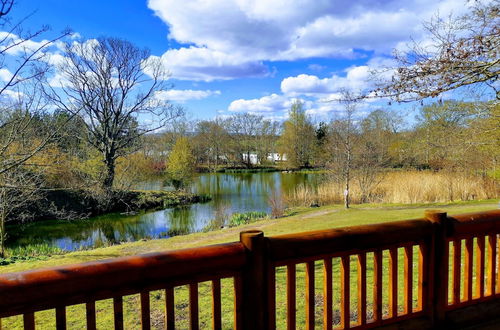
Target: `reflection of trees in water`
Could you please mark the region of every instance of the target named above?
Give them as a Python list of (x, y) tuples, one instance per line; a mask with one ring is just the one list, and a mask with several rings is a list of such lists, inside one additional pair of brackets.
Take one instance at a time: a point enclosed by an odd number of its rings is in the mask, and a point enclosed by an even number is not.
[(169, 236), (172, 236), (186, 234), (192, 232), (194, 229), (194, 223), (195, 219), (192, 211), (190, 206), (186, 206), (182, 207), (177, 207), (169, 211), (169, 231), (168, 229)]
[[(302, 184), (314, 188), (323, 179), (325, 175), (316, 174), (272, 172), (274, 173), (232, 173), (200, 174), (191, 187), (194, 192), (212, 195), (212, 201), (206, 204), (174, 208), (152, 213), (129, 216), (118, 214), (110, 214), (85, 220), (75, 221), (44, 221), (19, 225), (10, 225), (7, 245), (11, 247), (22, 245), (44, 243), (51, 244), (55, 240), (68, 239), (74, 242), (75, 248), (81, 244), (102, 245), (113, 244), (123, 241), (129, 241), (138, 240), (145, 237), (161, 237), (171, 234), (182, 234), (193, 232), (197, 226), (202, 226), (212, 219), (222, 219), (235, 212), (260, 211), (268, 211), (269, 196), (275, 191), (279, 194), (291, 191)], [(166, 222), (165, 228), (158, 228), (158, 223)]]
[(148, 215), (144, 215), (126, 216), (118, 214), (111, 214), (83, 220), (73, 221), (54, 220), (47, 221), (35, 222), (19, 226), (12, 231), (13, 233), (8, 241), (10, 246), (46, 243), (50, 244), (53, 240), (62, 239), (71, 239), (77, 245), (77, 243), (90, 240), (100, 245), (113, 244), (123, 241), (129, 241), (136, 240), (148, 236), (149, 231), (155, 223), (155, 218)]

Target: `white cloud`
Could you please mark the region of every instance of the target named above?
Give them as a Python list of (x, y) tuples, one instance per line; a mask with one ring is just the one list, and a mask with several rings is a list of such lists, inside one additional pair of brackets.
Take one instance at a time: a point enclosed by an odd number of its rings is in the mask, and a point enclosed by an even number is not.
[(281, 85), (281, 91), (286, 94), (293, 95), (317, 95), (335, 93), (342, 89), (347, 89), (357, 92), (365, 90), (370, 87), (371, 83), (370, 79), (370, 68), (367, 66), (352, 66), (345, 70), (345, 76), (333, 75), (328, 78), (320, 78), (314, 75), (303, 74), (293, 77), (288, 77), (282, 80)]
[(162, 91), (158, 91), (155, 96), (157, 98), (161, 100), (165, 100), (181, 102), (185, 102), (191, 100), (200, 100), (212, 96), (221, 94), (221, 92), (217, 90), (190, 90), (192, 89), (184, 90), (180, 90), (172, 89), (170, 90)]
[(230, 112), (248, 112), (257, 114), (270, 113), (280, 112), (287, 111), (291, 106), (293, 99), (280, 95), (276, 94), (272, 94), (256, 99), (239, 99), (232, 102), (231, 103), (228, 108)]
[(172, 78), (184, 80), (204, 81), (223, 80), (232, 79), (240, 77), (261, 77), (268, 76), (270, 73), (266, 65), (259, 61), (247, 61), (233, 54), (228, 54), (223, 52), (202, 47), (191, 47), (187, 48), (173, 49), (167, 51), (161, 57), (161, 61), (171, 74)]
[(364, 51), (386, 54), (394, 47), (411, 36), (417, 39), (423, 35), (421, 22), (430, 18), (438, 8), (443, 16), (452, 11), (461, 12), (466, 7), (461, 1), (453, 0), (436, 1), (432, 0), (389, 1), (377, 0), (317, 0), (313, 3), (309, 0), (193, 0), (189, 1), (171, 0), (148, 0), (148, 7), (169, 26), (169, 38), (187, 46), (167, 51), (162, 57), (166, 66), (172, 73), (172, 78), (206, 81), (244, 77), (266, 76), (270, 72), (263, 61), (295, 60), (316, 57), (324, 57), (328, 58), (362, 56)]
[(0, 71), (0, 80), (4, 82), (9, 82), (13, 75), (8, 69), (5, 68), (1, 68)]

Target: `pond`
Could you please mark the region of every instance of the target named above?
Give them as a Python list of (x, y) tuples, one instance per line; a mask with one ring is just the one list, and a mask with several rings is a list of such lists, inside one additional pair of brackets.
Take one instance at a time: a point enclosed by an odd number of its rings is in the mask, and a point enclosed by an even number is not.
[[(255, 211), (270, 213), (269, 198), (273, 196), (279, 196), (296, 188), (301, 185), (316, 187), (322, 175), (317, 173), (256, 172), (258, 173), (219, 173), (201, 174), (197, 176), (189, 188), (193, 193), (208, 194), (213, 198), (210, 202), (172, 208), (151, 212), (142, 212), (136, 215), (108, 214), (78, 221), (50, 220), (8, 226), (7, 247), (14, 247), (35, 244), (46, 244), (68, 250), (76, 250), (144, 239), (166, 238), (181, 234), (202, 231), (209, 226), (214, 227), (214, 219), (229, 218), (231, 214)], [(142, 184), (136, 188), (147, 190), (167, 190), (172, 189), (159, 178)]]

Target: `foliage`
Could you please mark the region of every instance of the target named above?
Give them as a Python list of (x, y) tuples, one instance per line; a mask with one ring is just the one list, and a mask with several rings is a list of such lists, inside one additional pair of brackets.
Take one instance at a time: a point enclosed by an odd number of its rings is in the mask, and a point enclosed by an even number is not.
[(295, 101), (292, 105), (289, 114), (289, 119), (284, 122), (282, 134), (278, 142), (280, 153), (286, 156), (287, 165), (292, 168), (310, 167), (313, 163), (315, 132), (314, 127), (306, 114), (303, 103), (299, 101)]
[(262, 219), (266, 217), (267, 217), (267, 213), (263, 212), (253, 211), (252, 212), (240, 213), (234, 213), (231, 217), (229, 221), (229, 227), (233, 227), (242, 225), (247, 224), (256, 220)]
[(193, 178), (195, 170), (195, 161), (192, 149), (191, 148), (189, 139), (186, 137), (179, 137), (177, 140), (168, 158), (166, 169), (169, 179), (177, 190), (185, 188), (192, 178)]

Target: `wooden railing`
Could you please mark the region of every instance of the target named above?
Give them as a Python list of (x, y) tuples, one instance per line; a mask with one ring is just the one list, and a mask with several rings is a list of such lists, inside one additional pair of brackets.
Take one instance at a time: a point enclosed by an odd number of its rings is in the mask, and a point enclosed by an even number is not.
[[(161, 253), (150, 254), (26, 272), (0, 275), (0, 319), (22, 314), (24, 329), (34, 329), (37, 319), (34, 314), (42, 310), (55, 309), (55, 328), (66, 329), (68, 305), (85, 304), (85, 312), (80, 313), (88, 329), (96, 329), (96, 302), (112, 298), (113, 319), (115, 330), (124, 328), (124, 296), (137, 295), (142, 329), (150, 329), (152, 311), (149, 292), (160, 290), (165, 297), (162, 328), (173, 329), (178, 325), (174, 289), (187, 284), (189, 307), (187, 323), (192, 330), (200, 328), (200, 313), (207, 313), (205, 304), (200, 306), (199, 283), (210, 283), (211, 299), (210, 305), (211, 324), (203, 323), (201, 327), (246, 329), (303, 328), (354, 328), (397, 327), (418, 329), (466, 326), (498, 317), (500, 305), (500, 246), (498, 238), (500, 231), (500, 210), (449, 217), (444, 213), (427, 211), (424, 219), (420, 219), (267, 237), (260, 231), (242, 231), (240, 242)], [(223, 324), (222, 297), (221, 281), (232, 280), (233, 324)], [(298, 322), (305, 311), (304, 323)]]

